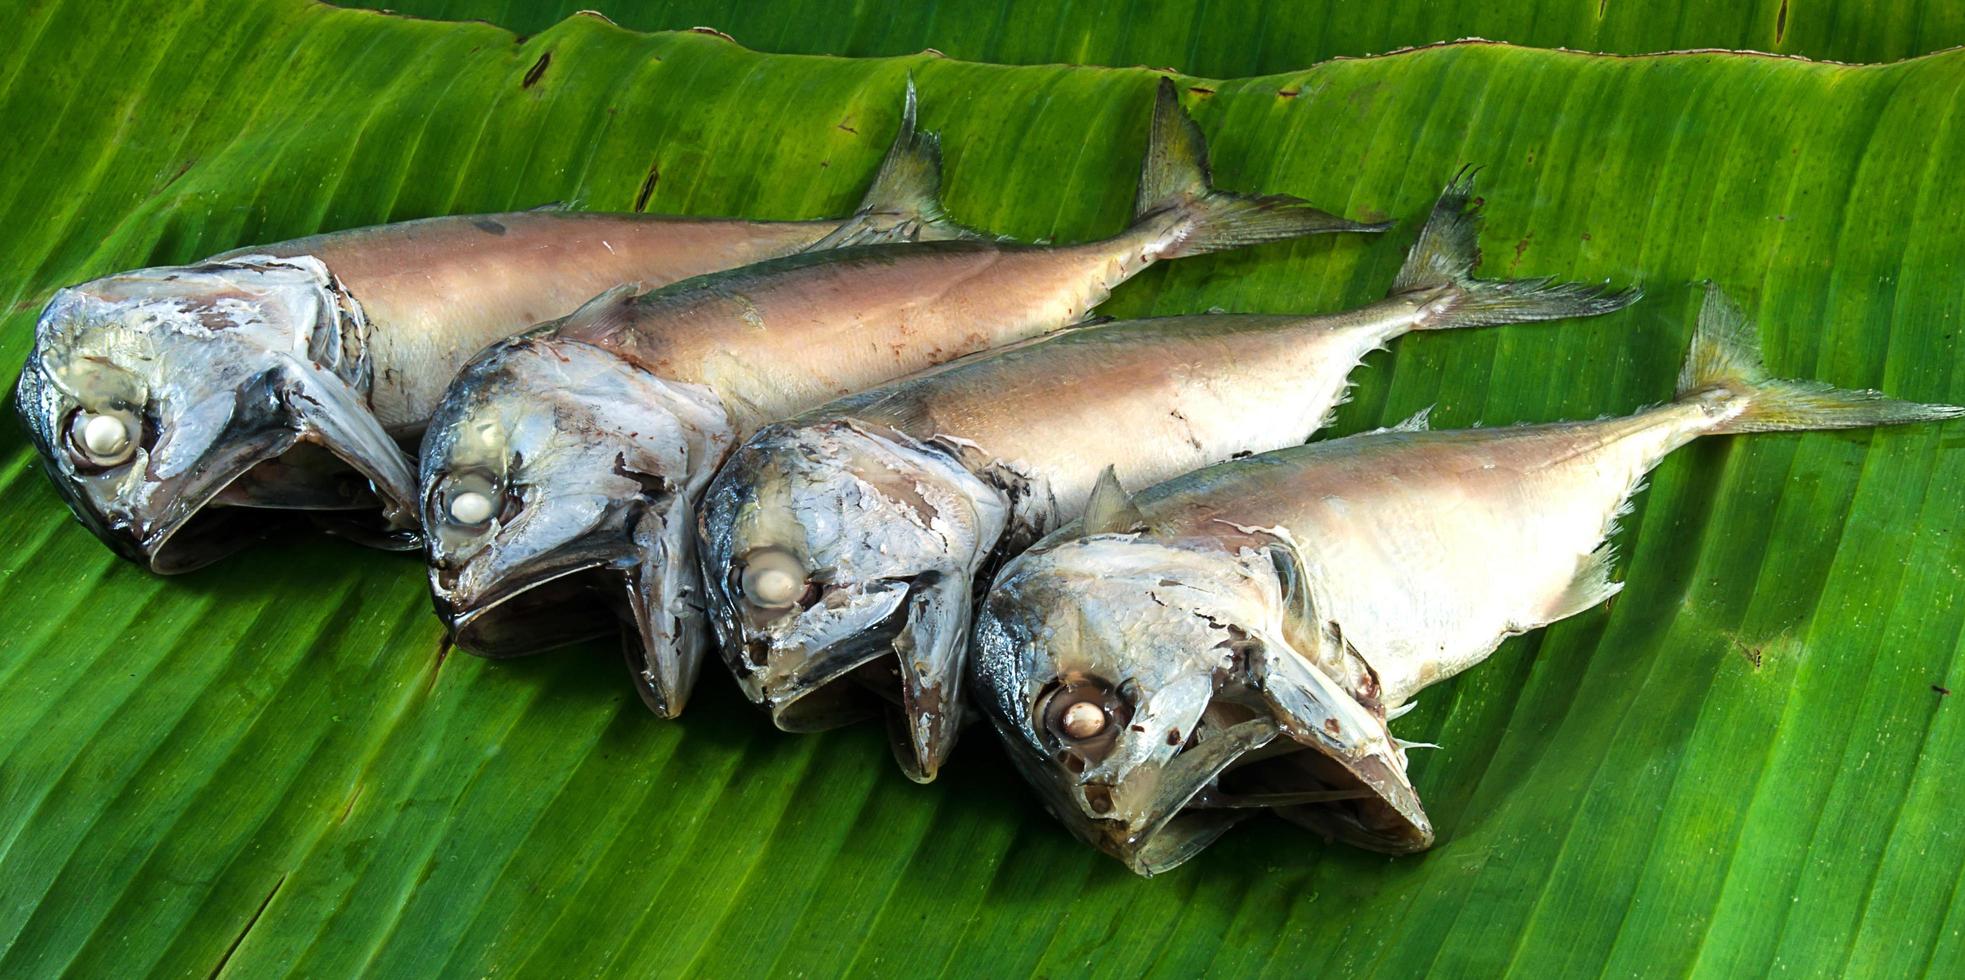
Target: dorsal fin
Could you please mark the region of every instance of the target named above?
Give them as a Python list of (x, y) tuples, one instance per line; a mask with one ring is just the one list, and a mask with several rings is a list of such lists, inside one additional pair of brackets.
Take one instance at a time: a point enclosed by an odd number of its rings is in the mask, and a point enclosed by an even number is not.
[(833, 232), (807, 248), (806, 252), (856, 245), (933, 240), (983, 239), (987, 237), (953, 222), (940, 203), (941, 161), (939, 138), (934, 132), (917, 128), (917, 94), (911, 73), (908, 79), (901, 125), (869, 188), (854, 215)]
[(1082, 525), (1084, 535), (1119, 533), (1143, 530), (1147, 524), (1143, 514), (1118, 479), (1115, 466), (1108, 465), (1101, 473), (1087, 503)]
[(642, 290), (640, 284), (624, 283), (612, 287), (591, 299), (563, 318), (554, 328), (559, 335), (591, 343), (597, 342), (615, 333), (619, 328), (632, 322), (631, 306)]

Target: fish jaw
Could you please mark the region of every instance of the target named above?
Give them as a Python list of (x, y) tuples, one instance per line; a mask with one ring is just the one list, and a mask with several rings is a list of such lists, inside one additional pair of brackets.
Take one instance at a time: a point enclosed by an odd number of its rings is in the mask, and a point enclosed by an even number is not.
[(1328, 651), (1300, 649), (1302, 632), (1289, 615), (1290, 590), (1272, 551), (1228, 548), (1207, 538), (1159, 540), (1133, 532), (1078, 538), (1028, 552), (1007, 565), (977, 613), (972, 669), (977, 698), (1023, 771), (1075, 834), (1145, 875), (1185, 862), (1245, 815), (1268, 809), (1359, 846), (1400, 853), (1428, 846), (1433, 835), (1407, 777), (1402, 749), (1385, 728), (1383, 712), (1368, 696), (1322, 668)]
[(683, 608), (695, 600), (687, 533), (693, 503), (734, 437), (715, 395), (703, 387), (664, 381), (606, 350), (538, 332), (494, 344), (468, 364), (443, 398), (423, 441), (421, 506), (434, 605), (460, 647), (489, 656), (521, 656), (628, 627), (635, 676), (659, 687), (661, 714), (679, 710), (702, 647)]
[[(81, 521), (118, 553), (161, 573), (184, 572), (227, 554), (253, 539), (250, 516), (205, 513), (228, 501), (224, 491), (248, 472), (305, 443), (325, 449), (368, 484), (363, 488), (336, 474), (334, 487), (280, 486), (281, 479), (313, 478), (325, 471), (270, 468), (245, 498), (253, 506), (314, 507), (326, 496), (341, 509), (380, 499), (389, 531), (414, 529), (414, 476), (404, 451), (368, 410), (365, 324), (359, 306), (320, 262), (310, 257), (245, 256), (198, 265), (139, 270), (60, 290), (44, 310), (15, 394), (17, 407), (57, 489)], [(94, 426), (103, 437), (92, 447), (81, 437)]]
[(776, 725), (800, 732), (840, 720), (829, 699), (815, 721), (803, 704), (816, 692), (844, 682), (864, 683), (899, 712), (895, 756), (911, 779), (931, 781), (950, 752), (963, 717), (961, 697), (973, 580), (1004, 534), (1011, 507), (1003, 491), (970, 470), (951, 449), (856, 419), (831, 418), (767, 426), (745, 444), (713, 482), (705, 499), (701, 528), (704, 577), (711, 613), (728, 664), (748, 697), (770, 709)]

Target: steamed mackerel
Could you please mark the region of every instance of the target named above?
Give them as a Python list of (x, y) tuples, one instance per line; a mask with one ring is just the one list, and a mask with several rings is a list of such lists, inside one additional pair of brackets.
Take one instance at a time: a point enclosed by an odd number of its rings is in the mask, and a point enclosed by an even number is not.
[[(694, 553), (695, 503), (729, 447), (758, 426), (843, 395), (962, 355), (1031, 338), (1083, 320), (1113, 287), (1157, 261), (1321, 232), (1382, 230), (1329, 215), (1291, 197), (1242, 197), (1210, 186), (1201, 134), (1180, 108), (1171, 81), (1157, 95), (1135, 222), (1113, 238), (1078, 245), (1038, 246), (972, 241), (844, 248), (784, 258), (642, 294), (603, 296), (550, 328), (491, 348), (468, 365), (447, 394), (425, 442), (422, 463), (432, 591), (463, 647), (500, 656), (578, 640), (603, 622), (570, 600), (585, 595), (622, 607), (631, 633), (627, 651), (639, 689), (656, 712), (675, 715), (694, 679), (705, 638)], [(554, 589), (511, 601), (548, 582)]]
[(1956, 418), (1965, 410), (1767, 377), (1750, 328), (1716, 290), (1709, 292), (1675, 400), (1619, 419), (1459, 431), (1382, 431), (1222, 463), (1128, 496), (1108, 478), (1083, 518), (1006, 565), (978, 614), (973, 667), (977, 695), (1025, 772), (1078, 834), (1147, 875), (1185, 861), (1243, 815), (1264, 808), (1358, 846), (1397, 853), (1427, 848), (1434, 833), (1408, 777), (1405, 748), (1386, 727), (1418, 691), (1481, 662), (1505, 639), (1596, 606), (1617, 592), (1607, 539), (1645, 474), (1676, 448), (1706, 435), (1870, 426)]
[(733, 455), (709, 488), (702, 511), (700, 549), (711, 616), (725, 658), (748, 696), (769, 708), (779, 727), (796, 732), (830, 727), (894, 701), (896, 757), (912, 779), (931, 780), (948, 754), (963, 716), (961, 683), (973, 591), (982, 572), (1081, 511), (1106, 463), (1134, 485), (1157, 482), (1215, 461), (1302, 443), (1320, 428), (1348, 388), (1347, 376), (1366, 354), (1408, 332), (1593, 315), (1623, 308), (1640, 294), (1545, 281), (1497, 282), (1474, 279), (1479, 221), (1470, 171), (1444, 190), (1387, 298), (1351, 312), (1320, 316), (1207, 315), (1108, 323), (971, 359), (831, 403), (760, 431)]
[(653, 287), (814, 247), (960, 235), (960, 228), (932, 221), (938, 163), (933, 135), (915, 131), (911, 85), (900, 131), (858, 213), (845, 220), (766, 222), (548, 210), (430, 218), (235, 250), (197, 264), (122, 273), (58, 291), (40, 319), (15, 398), (51, 477), (77, 517), (117, 552), (161, 572), (182, 572), (220, 557), (281, 523), (266, 510), (383, 512), (383, 523), (348, 521), (384, 547), (414, 545), (414, 468), (397, 441), (418, 434), (457, 367), (488, 343), (568, 311), (623, 282)]

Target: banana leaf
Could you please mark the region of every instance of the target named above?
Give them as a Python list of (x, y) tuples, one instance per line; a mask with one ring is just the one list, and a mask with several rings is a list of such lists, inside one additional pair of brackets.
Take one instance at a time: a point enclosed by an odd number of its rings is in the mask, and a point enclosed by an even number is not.
[[(1252, 822), (1186, 867), (1150, 882), (1081, 847), (1039, 809), (984, 731), (972, 731), (936, 785), (907, 783), (874, 729), (785, 737), (710, 673), (684, 719), (664, 724), (640, 707), (611, 648), (495, 664), (445, 650), (414, 559), (304, 538), (167, 581), (112, 557), (67, 516), (8, 419), (0, 460), (0, 975), (965, 974), (1642, 974), (1949, 975), (1965, 961), (1965, 792), (1951, 767), (1965, 754), (1961, 659), (1965, 429), (1950, 427), (1711, 440), (1665, 463), (1618, 538), (1627, 588), (1616, 604), (1512, 642), (1483, 667), (1429, 694), (1396, 731), (1445, 746), (1414, 761), (1441, 844), (1399, 860), (1329, 846), (1279, 822)], [(43, 0), (0, 12), (14, 54), (0, 69), (0, 117), (17, 148), (0, 175), (0, 363), (20, 363), (37, 309), (61, 283), (334, 227), (571, 200), (584, 207), (789, 218), (840, 212), (872, 172), (912, 72), (927, 124), (945, 134), (950, 210), (965, 223), (1027, 238), (1100, 236), (1126, 222), (1155, 72), (985, 65), (927, 55), (866, 61), (757, 54), (710, 34), (639, 35), (581, 16), (522, 40), (489, 24), (441, 24), (289, 0), (216, 0), (178, 5)], [(1960, 359), (1965, 53), (1859, 68), (1729, 53), (1612, 58), (1471, 42), (1243, 80), (1179, 79), (1226, 187), (1295, 193), (1357, 218), (1415, 218), (1462, 163), (1484, 164), (1489, 271), (1645, 282), (1652, 297), (1611, 319), (1412, 337), (1370, 360), (1334, 431), (1368, 429), (1432, 405), (1436, 425), (1501, 424), (1617, 413), (1669, 396), (1704, 277), (1730, 288), (1755, 315), (1775, 371), (1932, 401), (1965, 401)], [(1413, 225), (1379, 238), (1333, 238), (1170, 264), (1136, 280), (1108, 305), (1113, 314), (1330, 310), (1369, 301), (1389, 285)]]
[[(1965, 6), (1945, 0), (1752, 0), (1718, 3), (1695, 0), (1519, 0), (1477, 3), (1437, 3), (1424, 0), (1251, 0), (1175, 3), (1158, 0), (946, 0), (936, 3), (882, 3), (877, 0), (747, 3), (724, 0), (653, 0), (602, 7), (621, 26), (642, 30), (714, 29), (763, 52), (895, 57), (933, 49), (954, 58), (1009, 64), (1147, 65), (1222, 77), (1293, 71), (1333, 57), (1379, 54), (1410, 46), (1475, 37), (1532, 46), (1632, 54), (1699, 48), (1744, 49), (1855, 63), (1892, 61), (1965, 44)], [(593, 6), (593, 0), (332, 0), (347, 6), (389, 9), (421, 17), (484, 20), (528, 35)]]

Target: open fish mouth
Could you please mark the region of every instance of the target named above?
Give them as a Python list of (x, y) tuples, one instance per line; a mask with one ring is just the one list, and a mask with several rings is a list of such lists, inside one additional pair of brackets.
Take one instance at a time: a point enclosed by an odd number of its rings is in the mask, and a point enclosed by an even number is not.
[[(843, 723), (837, 708), (844, 703), (859, 703), (870, 709), (882, 702), (900, 706), (898, 667), (893, 643), (903, 629), (912, 583), (902, 580), (873, 583), (848, 591), (823, 589), (797, 622), (772, 631), (741, 626), (740, 680), (752, 698), (767, 707), (776, 726), (787, 732), (816, 732)], [(840, 688), (854, 688), (863, 696), (855, 698)]]
[(203, 567), (274, 535), (297, 521), (297, 515), (272, 513), (214, 504), (227, 485), (215, 480), (207, 487), (175, 496), (155, 519), (147, 520), (106, 512), (56, 473), (50, 473), (53, 482), (80, 522), (121, 557), (142, 565), (159, 574), (179, 574)]
[(931, 783), (951, 751), (964, 718), (958, 676), (962, 661), (951, 659), (945, 637), (952, 622), (959, 632), (967, 620), (946, 615), (947, 597), (965, 584), (939, 571), (832, 586), (812, 580), (809, 593), (786, 611), (762, 610), (731, 602), (723, 590), (736, 590), (741, 567), (728, 583), (711, 583), (712, 619), (728, 662), (746, 696), (766, 709), (778, 729), (799, 734), (821, 731), (884, 715), (895, 760), (911, 780)]
[(276, 428), (236, 440), (178, 477), (146, 482), (139, 506), (127, 506), (121, 499), (102, 499), (58, 469), (44, 454), (42, 462), (56, 488), (80, 522), (119, 555), (163, 575), (189, 572), (298, 527), (314, 526), (396, 551), (417, 546), (415, 535), (378, 517), (373, 521), (321, 519), (330, 514), (362, 510), (376, 503), (373, 487), (353, 467), (343, 467), (330, 483), (301, 486), (303, 496), (293, 497), (284, 485), (282, 467), (287, 459), (301, 458), (311, 472), (347, 462), (301, 440), (299, 431)]
[(1067, 792), (1085, 818), (1080, 835), (1145, 877), (1164, 872), (1190, 859), (1243, 819), (1265, 810), (1333, 839), (1380, 852), (1405, 853), (1425, 849), (1434, 837), (1405, 781), (1375, 771), (1373, 760), (1351, 764), (1293, 739), (1270, 717), (1230, 705), (1226, 711), (1218, 704), (1197, 726), (1185, 745), (1161, 766), (1135, 770), (1118, 784), (1082, 781)]
[(596, 560), (559, 569), (541, 577), (507, 581), (481, 596), (463, 598), (441, 581), (441, 573), (432, 573), (432, 600), (438, 616), (446, 625), (452, 642), (465, 651), (493, 659), (509, 659), (548, 651), (617, 633), (625, 622), (626, 574), (606, 561)]

